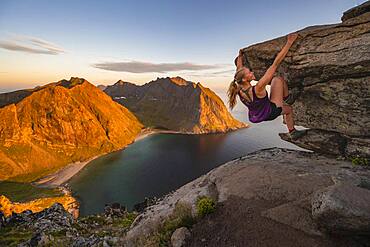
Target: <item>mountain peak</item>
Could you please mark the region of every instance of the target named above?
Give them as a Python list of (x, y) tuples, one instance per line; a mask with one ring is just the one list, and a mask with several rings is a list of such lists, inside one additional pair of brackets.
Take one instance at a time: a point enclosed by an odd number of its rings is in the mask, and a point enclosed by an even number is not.
[(119, 80), (113, 85), (123, 85), (127, 82), (121, 80)]
[(138, 86), (136, 84), (129, 82), (121, 80), (119, 80), (112, 86), (120, 86), (129, 85), (133, 85)]
[(176, 84), (181, 86), (184, 85), (188, 85), (189, 83), (189, 81), (187, 81), (181, 77), (179, 76), (175, 77), (173, 77), (169, 78), (171, 82), (175, 83)]
[(84, 82), (88, 82), (83, 78), (73, 77), (71, 77), (69, 81), (64, 79), (56, 83), (58, 84), (55, 85), (59, 85), (62, 86), (66, 88), (71, 88), (77, 85), (80, 85), (84, 83)]

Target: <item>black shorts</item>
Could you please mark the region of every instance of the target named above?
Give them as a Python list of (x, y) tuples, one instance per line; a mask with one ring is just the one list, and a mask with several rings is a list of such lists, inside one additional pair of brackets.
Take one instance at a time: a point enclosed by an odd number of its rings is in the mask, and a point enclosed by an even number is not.
[(277, 107), (275, 103), (271, 102), (270, 101), (271, 107), (271, 112), (269, 116), (265, 121), (270, 121), (275, 119), (279, 116), (281, 115), (282, 111), (282, 107)]

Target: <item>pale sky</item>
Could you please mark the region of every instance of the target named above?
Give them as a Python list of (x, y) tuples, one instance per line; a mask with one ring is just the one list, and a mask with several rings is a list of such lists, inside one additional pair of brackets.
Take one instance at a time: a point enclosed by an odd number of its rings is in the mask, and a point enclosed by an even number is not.
[(168, 0), (154, 1), (97, 1), (65, 0), (61, 1), (1, 0), (0, 5), (0, 93), (25, 88), (29, 88), (72, 77), (82, 77), (94, 84), (112, 84), (119, 80), (143, 84), (159, 77), (180, 76), (188, 80), (199, 82), (216, 91), (224, 91), (232, 79), (234, 68), (233, 62), (240, 48), (284, 35), (311, 25), (338, 23), (344, 11), (364, 2), (359, 0), (292, 0), (270, 1), (266, 0), (252, 1), (197, 0), (179, 1)]

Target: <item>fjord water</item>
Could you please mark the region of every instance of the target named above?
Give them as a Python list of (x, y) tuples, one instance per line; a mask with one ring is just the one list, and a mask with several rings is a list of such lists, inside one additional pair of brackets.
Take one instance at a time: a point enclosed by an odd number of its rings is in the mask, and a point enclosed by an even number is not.
[[(280, 116), (278, 119), (224, 134), (191, 135), (171, 134), (156, 134), (138, 141), (124, 149), (110, 154), (105, 155), (92, 161), (81, 171), (70, 180), (69, 184), (74, 194), (81, 203), (80, 214), (85, 215), (102, 212), (106, 203), (119, 202), (131, 210), (135, 204), (141, 202), (147, 197), (159, 197), (176, 189), (215, 168), (229, 161), (261, 149), (274, 147), (299, 148), (287, 142), (281, 140), (278, 135), (279, 132), (287, 132)], [(239, 105), (232, 113), (235, 118), (247, 123), (247, 113), (244, 107)]]

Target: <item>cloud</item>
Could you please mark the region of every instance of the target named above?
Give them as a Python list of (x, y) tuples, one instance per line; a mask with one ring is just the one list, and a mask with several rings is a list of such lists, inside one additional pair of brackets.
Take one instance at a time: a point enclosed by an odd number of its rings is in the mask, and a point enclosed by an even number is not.
[(234, 73), (235, 73), (235, 69), (229, 69), (231, 70), (226, 70), (210, 72), (199, 73), (195, 72), (186, 72), (180, 74), (184, 76), (201, 77), (233, 77)]
[(92, 65), (93, 67), (105, 70), (124, 72), (139, 73), (156, 72), (160, 73), (164, 73), (174, 71), (181, 71), (185, 70), (192, 71), (196, 71), (212, 69), (219, 68), (221, 65), (204, 65), (189, 63), (188, 62), (182, 63), (152, 63), (146, 62), (132, 61), (130, 62), (113, 62), (97, 63)]
[(57, 55), (65, 52), (64, 49), (53, 43), (34, 37), (31, 36), (15, 35), (12, 39), (0, 41), (0, 48), (6, 49), (8, 50), (25, 52), (29, 53), (40, 54)]

